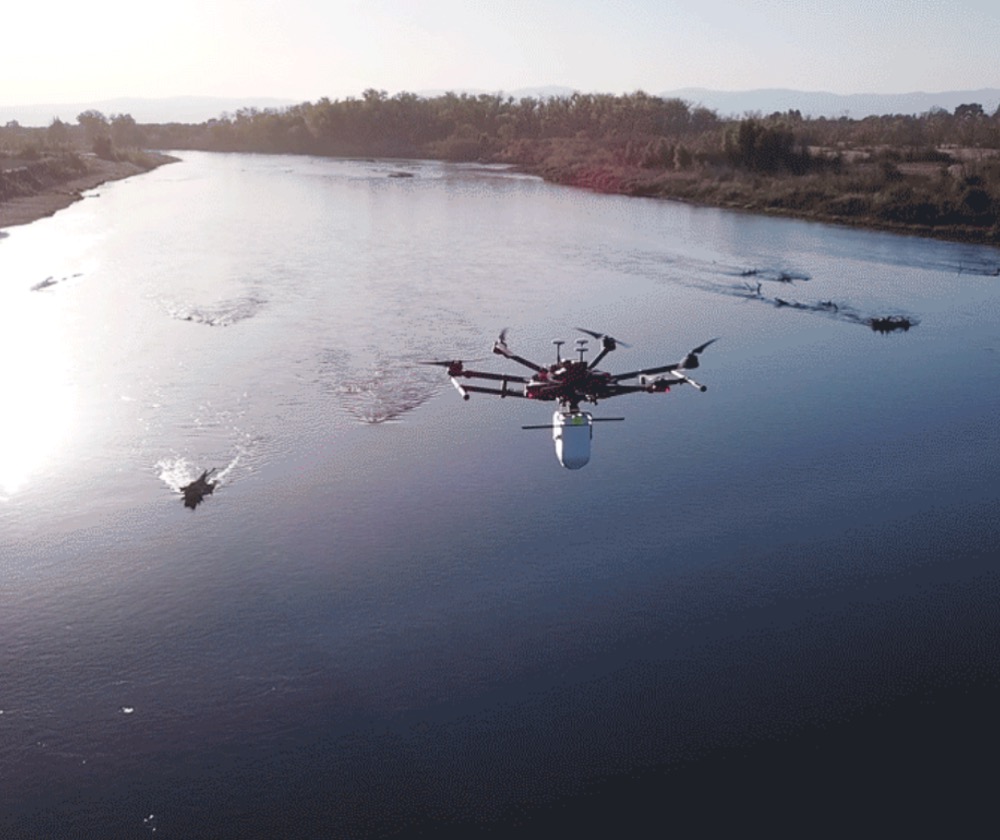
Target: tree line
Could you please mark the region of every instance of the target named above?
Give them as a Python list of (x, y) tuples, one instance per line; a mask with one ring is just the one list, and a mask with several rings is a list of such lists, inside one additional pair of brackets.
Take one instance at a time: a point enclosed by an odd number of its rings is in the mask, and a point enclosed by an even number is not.
[(729, 163), (754, 168), (802, 169), (803, 151), (811, 147), (885, 146), (923, 151), (949, 144), (1000, 150), (1000, 109), (990, 117), (978, 103), (959, 106), (954, 113), (936, 109), (920, 116), (888, 115), (861, 119), (804, 117), (797, 111), (722, 119), (714, 111), (677, 99), (665, 99), (640, 92), (624, 95), (576, 93), (569, 97), (515, 99), (497, 94), (447, 94), (429, 99), (405, 92), (391, 97), (384, 92), (368, 88), (360, 98), (325, 99), (280, 110), (245, 109), (199, 125), (145, 126), (148, 140), (161, 147), (210, 149), (219, 151), (284, 152), (342, 156), (424, 157), (457, 160), (531, 159), (539, 146), (557, 141), (583, 142), (615, 153), (621, 161), (643, 165), (683, 165), (686, 161), (664, 158), (669, 144), (683, 145), (694, 163)]
[[(73, 126), (56, 120), (45, 129), (0, 128), (0, 149), (19, 131), (37, 146), (88, 148), (100, 156), (112, 156), (129, 147), (361, 157), (390, 157), (511, 163), (555, 181), (617, 192), (678, 197), (710, 203), (832, 218), (848, 217), (889, 223), (994, 228), (1000, 215), (1000, 110), (989, 115), (979, 103), (962, 104), (952, 112), (937, 108), (920, 115), (881, 115), (861, 119), (808, 117), (795, 110), (722, 119), (716, 112), (679, 99), (665, 99), (639, 91), (625, 95), (575, 93), (567, 97), (539, 98), (447, 93), (433, 98), (368, 89), (358, 98), (322, 99), (279, 110), (244, 109), (198, 124), (138, 124), (128, 115), (84, 111)], [(972, 160), (958, 150), (980, 150), (979, 158)]]
[(114, 114), (109, 117), (96, 110), (86, 110), (78, 115), (76, 124), (67, 123), (55, 117), (47, 128), (22, 127), (14, 120), (0, 128), (0, 153), (6, 156), (30, 159), (53, 153), (77, 153), (81, 151), (89, 151), (104, 159), (115, 159), (118, 155), (149, 147), (149, 136), (130, 114)]
[(414, 157), (463, 161), (532, 163), (568, 150), (645, 168), (674, 168), (726, 164), (751, 170), (801, 173), (826, 166), (832, 152), (863, 147), (894, 149), (909, 160), (933, 160), (943, 145), (1000, 150), (1000, 110), (989, 116), (978, 103), (959, 106), (953, 113), (938, 109), (919, 115), (886, 115), (861, 119), (804, 117), (797, 110), (723, 120), (714, 111), (677, 99), (663, 99), (640, 91), (625, 95), (575, 93), (568, 97), (514, 99), (497, 94), (446, 94), (432, 98), (367, 89), (360, 98), (324, 99), (279, 110), (247, 108), (200, 124), (139, 124), (128, 114), (105, 115), (92, 109), (79, 114), (75, 126), (56, 119), (45, 129), (25, 129), (12, 122), (0, 130), (0, 149), (19, 139), (44, 147), (87, 146), (97, 153), (126, 148), (193, 149), (232, 152), (293, 153), (335, 156)]

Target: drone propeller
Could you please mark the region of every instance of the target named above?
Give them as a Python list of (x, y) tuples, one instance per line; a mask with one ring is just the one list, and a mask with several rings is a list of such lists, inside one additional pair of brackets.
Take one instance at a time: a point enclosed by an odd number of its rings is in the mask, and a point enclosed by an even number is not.
[(714, 338), (693, 349), (689, 353), (681, 363), (680, 367), (683, 369), (693, 369), (698, 367), (700, 363), (697, 357), (701, 353), (709, 346), (719, 339)]
[(607, 351), (611, 351), (615, 349), (619, 346), (628, 349), (632, 346), (616, 339), (609, 335), (586, 329), (577, 327), (576, 329), (597, 339), (602, 341), (602, 347)]
[(508, 331), (508, 328), (504, 327), (501, 331), (493, 346), (493, 353), (509, 357), (510, 351), (507, 346), (506, 339)]

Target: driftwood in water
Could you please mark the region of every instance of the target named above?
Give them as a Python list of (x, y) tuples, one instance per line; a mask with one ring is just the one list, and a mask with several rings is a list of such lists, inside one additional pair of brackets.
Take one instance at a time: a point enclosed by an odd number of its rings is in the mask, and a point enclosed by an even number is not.
[(203, 472), (197, 479), (187, 485), (180, 488), (184, 498), (184, 506), (193, 510), (203, 501), (205, 496), (212, 494), (217, 483), (209, 479), (209, 476), (216, 471), (216, 467)]

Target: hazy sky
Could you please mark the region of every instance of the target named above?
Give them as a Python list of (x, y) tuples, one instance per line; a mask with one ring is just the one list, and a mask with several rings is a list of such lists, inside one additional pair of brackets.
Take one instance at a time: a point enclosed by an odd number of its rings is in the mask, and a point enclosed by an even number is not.
[(126, 96), (155, 97), (186, 95), (283, 97), (299, 101), (357, 96), (369, 86), (390, 92), (453, 89), (513, 90), (523, 87), (561, 85), (588, 92), (662, 91), (691, 86), (730, 90), (776, 87), (843, 93), (930, 92), (1000, 86), (1000, 4), (995, 0), (608, 0), (186, 0), (137, 5), (134, 0), (18, 0), (3, 12), (4, 45), (0, 53), (0, 105), (86, 101)]

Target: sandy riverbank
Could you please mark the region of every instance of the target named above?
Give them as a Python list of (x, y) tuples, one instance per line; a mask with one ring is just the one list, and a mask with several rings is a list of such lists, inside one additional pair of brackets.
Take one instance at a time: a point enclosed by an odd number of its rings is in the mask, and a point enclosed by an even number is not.
[(82, 193), (109, 181), (122, 179), (141, 174), (166, 163), (175, 162), (176, 158), (157, 153), (144, 153), (144, 160), (151, 165), (142, 165), (129, 161), (108, 161), (92, 156), (85, 157), (86, 171), (67, 180), (41, 188), (31, 194), (16, 196), (0, 202), (0, 229), (26, 224), (51, 215), (83, 198)]

